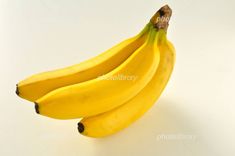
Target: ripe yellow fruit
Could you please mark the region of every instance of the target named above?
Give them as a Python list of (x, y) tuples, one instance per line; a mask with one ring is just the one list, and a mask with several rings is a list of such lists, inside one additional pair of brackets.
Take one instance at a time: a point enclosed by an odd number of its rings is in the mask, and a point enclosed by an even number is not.
[[(157, 68), (158, 64), (160, 60), (160, 55), (158, 49), (154, 48), (156, 31), (152, 25), (150, 34), (147, 41), (129, 57), (128, 57), (126, 61), (116, 68), (110, 72), (103, 76), (103, 79), (98, 78), (87, 81), (73, 85), (68, 86), (57, 89), (47, 94), (41, 98), (36, 101), (37, 111), (42, 115), (54, 118), (61, 119), (70, 119), (91, 116), (108, 111), (116, 107), (121, 105), (129, 100), (133, 97), (142, 89), (146, 86), (153, 76)], [(111, 78), (116, 77), (119, 75), (134, 76), (137, 78), (131, 81), (125, 80), (108, 80)]]

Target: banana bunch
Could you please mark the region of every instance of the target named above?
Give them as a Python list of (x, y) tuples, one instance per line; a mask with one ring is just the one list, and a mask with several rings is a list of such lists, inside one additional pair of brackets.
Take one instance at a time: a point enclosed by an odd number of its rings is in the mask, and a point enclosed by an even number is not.
[(82, 118), (78, 124), (78, 130), (81, 134), (92, 137), (104, 137), (115, 133), (125, 128), (143, 115), (155, 102), (159, 98), (169, 79), (173, 69), (175, 58), (175, 51), (173, 46), (167, 39), (166, 35), (169, 21), (172, 12), (168, 5), (165, 5), (156, 12), (149, 22), (139, 34), (122, 42), (99, 55), (93, 58), (78, 64), (57, 70), (36, 74), (25, 79), (17, 84), (16, 93), (20, 97), (35, 103), (35, 109), (38, 114), (57, 119), (71, 119)]

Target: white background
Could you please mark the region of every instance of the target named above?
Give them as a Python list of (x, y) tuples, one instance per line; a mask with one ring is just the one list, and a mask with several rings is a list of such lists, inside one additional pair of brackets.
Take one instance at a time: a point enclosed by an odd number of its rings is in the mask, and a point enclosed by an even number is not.
[[(235, 154), (235, 120), (235, 102), (234, 97), (235, 81), (235, 8), (235, 0), (171, 0), (167, 1), (153, 0), (92, 0), (0, 0), (0, 97), (0, 156), (11, 156), (15, 155), (22, 156), (107, 156), (111, 155), (116, 156), (142, 155), (151, 156), (161, 155), (166, 156), (188, 155), (193, 156), (218, 156)], [(177, 56), (175, 70), (167, 87), (157, 104), (143, 117), (128, 128), (113, 136), (102, 139), (95, 139), (82, 136), (77, 132), (76, 125), (79, 120), (62, 121), (48, 118), (38, 115), (34, 111), (34, 105), (15, 96), (15, 84), (27, 76), (35, 73), (62, 67), (80, 62), (98, 54), (119, 42), (138, 33), (158, 9), (167, 2), (173, 10), (173, 16), (170, 22), (168, 37), (175, 44)], [(159, 135), (171, 135), (190, 136), (194, 138), (159, 139)]]

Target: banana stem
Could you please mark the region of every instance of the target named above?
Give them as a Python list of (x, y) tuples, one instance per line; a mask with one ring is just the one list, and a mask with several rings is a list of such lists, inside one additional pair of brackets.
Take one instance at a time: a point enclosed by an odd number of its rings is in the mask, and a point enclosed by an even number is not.
[(154, 25), (155, 28), (159, 30), (159, 29), (163, 29), (163, 30), (167, 31), (167, 30), (169, 23), (170, 18), (172, 14), (172, 12), (171, 8), (167, 5), (166, 5), (162, 7), (154, 14), (155, 15), (151, 18), (150, 22)]

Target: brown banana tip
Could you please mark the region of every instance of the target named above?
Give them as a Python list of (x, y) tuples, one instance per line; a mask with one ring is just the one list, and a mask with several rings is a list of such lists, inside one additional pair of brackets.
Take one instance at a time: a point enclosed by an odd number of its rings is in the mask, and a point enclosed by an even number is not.
[(37, 114), (40, 114), (39, 110), (39, 106), (35, 101), (35, 110)]
[(19, 96), (19, 93), (18, 84), (16, 84), (16, 89), (15, 93)]
[(164, 5), (166, 6), (161, 7), (154, 15), (151, 19), (152, 20), (150, 20), (152, 24), (153, 24), (155, 28), (160, 29), (162, 29), (167, 30), (169, 23), (170, 18), (172, 14), (172, 10), (168, 5)]
[(84, 130), (84, 125), (80, 122), (76, 125), (78, 125), (78, 129), (79, 133), (82, 133)]

